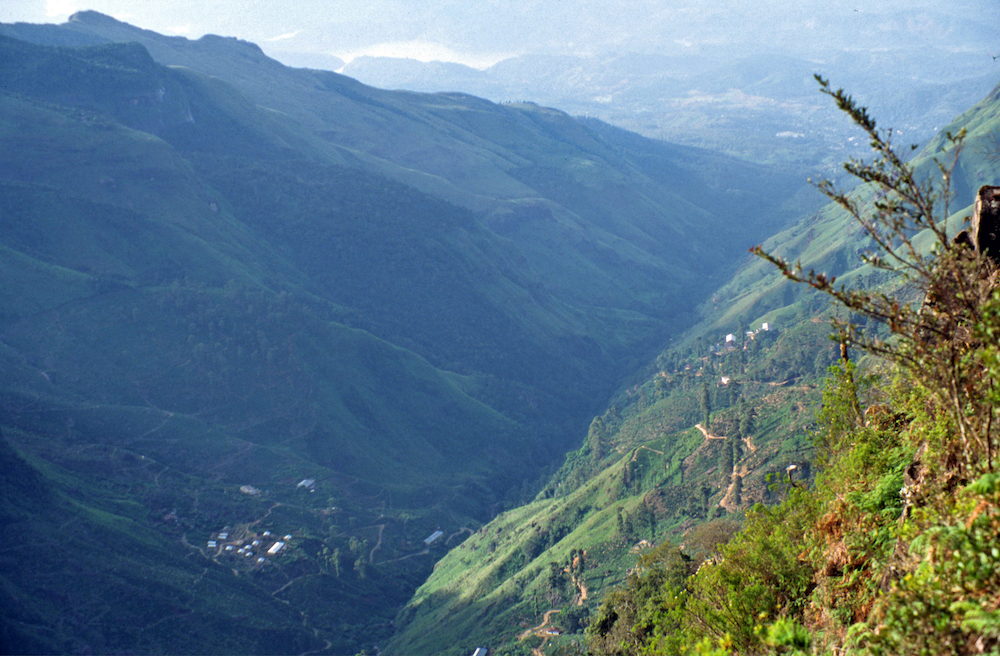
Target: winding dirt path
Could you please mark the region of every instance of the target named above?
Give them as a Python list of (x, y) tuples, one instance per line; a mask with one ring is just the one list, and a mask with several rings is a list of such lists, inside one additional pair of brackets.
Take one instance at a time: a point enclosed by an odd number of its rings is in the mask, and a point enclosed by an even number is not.
[(700, 445), (690, 454), (682, 460), (682, 466), (685, 470), (690, 467), (703, 450), (708, 446), (710, 440), (725, 440), (725, 437), (712, 435), (701, 423), (697, 423), (695, 426), (703, 435), (705, 441)]
[(394, 563), (413, 558), (424, 555), (430, 554), (430, 549), (425, 549), (425, 550), (404, 556), (396, 558), (391, 560), (383, 561), (382, 564), (387, 564)]
[(264, 515), (248, 525), (248, 527), (257, 525), (261, 522), (269, 517), (274, 509), (283, 505), (281, 502), (276, 502), (270, 506)]
[(313, 654), (320, 654), (328, 651), (334, 644), (329, 640), (321, 637), (317, 628), (312, 626), (308, 623), (308, 619), (305, 613), (301, 613), (303, 620), (303, 627), (310, 628), (315, 638), (322, 639), (325, 643), (323, 648), (313, 650), (304, 652), (298, 656), (309, 656)]
[(378, 525), (378, 537), (377, 542), (371, 550), (369, 556), (369, 563), (372, 564), (374, 563), (374, 558), (375, 552), (381, 548), (384, 530), (387, 524)]
[(570, 575), (571, 581), (575, 587), (579, 590), (579, 593), (574, 600), (577, 606), (583, 606), (585, 601), (588, 599), (588, 590), (584, 584), (581, 577), (577, 577), (571, 573)]
[(713, 435), (700, 423), (698, 423), (694, 426), (702, 432), (706, 440), (723, 440), (728, 439), (724, 436)]
[(451, 540), (457, 536), (461, 535), (463, 533), (467, 532), (470, 536), (474, 534), (473, 530), (467, 527), (462, 527), (457, 531), (449, 536), (445, 542), (446, 545), (450, 544)]
[[(724, 496), (720, 501), (718, 505), (731, 512), (735, 510), (735, 505), (732, 500), (732, 491), (735, 484), (735, 476), (739, 476), (744, 479), (753, 471), (747, 463), (745, 456), (740, 462), (734, 463), (734, 469), (730, 478), (730, 482), (727, 488)], [(755, 453), (757, 448), (752, 442), (752, 437), (748, 436), (742, 439), (751, 453)]]
[(543, 620), (541, 624), (536, 627), (524, 631), (518, 638), (519, 642), (534, 634), (542, 639), (542, 644), (538, 647), (532, 649), (533, 656), (544, 656), (542, 649), (545, 643), (551, 636), (544, 631), (550, 621), (551, 616), (556, 613), (561, 612), (561, 609), (550, 609), (544, 613)]
[(170, 469), (169, 466), (164, 466), (164, 469), (155, 475), (154, 479), (154, 483), (156, 487), (161, 487), (159, 480), (159, 477), (164, 473)]
[(133, 439), (140, 440), (157, 431), (161, 429), (174, 417), (174, 413), (169, 411), (164, 411), (166, 415), (163, 419), (160, 424)]
[(641, 445), (634, 450), (632, 455), (631, 462), (635, 462), (636, 461), (639, 450), (644, 449), (663, 456), (665, 455), (664, 452), (654, 449), (644, 445)]

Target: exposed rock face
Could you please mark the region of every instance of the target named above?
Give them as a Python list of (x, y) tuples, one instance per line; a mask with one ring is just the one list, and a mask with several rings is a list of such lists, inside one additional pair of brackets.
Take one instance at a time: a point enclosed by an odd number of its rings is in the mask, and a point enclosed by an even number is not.
[[(997, 272), (1000, 265), (1000, 186), (982, 186), (978, 191), (970, 227), (958, 233), (952, 241), (957, 246), (971, 249), (980, 265), (977, 274), (980, 278), (980, 293), (987, 293), (997, 287)], [(955, 293), (958, 286), (954, 275), (946, 273), (943, 279), (934, 281), (926, 293), (920, 313), (930, 320), (933, 316), (942, 330), (935, 334), (953, 334), (960, 328), (959, 332), (968, 339), (968, 330), (961, 326), (965, 310)], [(937, 339), (935, 335), (929, 332), (922, 337), (926, 339)]]
[(956, 235), (953, 241), (956, 244), (966, 245), (975, 249), (976, 253), (985, 255), (991, 258), (995, 263), (1000, 264), (1000, 187), (985, 185), (978, 190), (970, 229), (962, 231)]
[(988, 256), (1000, 265), (1000, 186), (982, 186), (978, 192), (971, 226), (973, 242), (977, 252)]

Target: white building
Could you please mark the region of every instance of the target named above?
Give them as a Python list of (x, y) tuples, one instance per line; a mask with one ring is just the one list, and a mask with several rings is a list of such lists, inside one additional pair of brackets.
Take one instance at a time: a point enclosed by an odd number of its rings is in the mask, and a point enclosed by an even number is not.
[(268, 549), (267, 553), (270, 555), (275, 555), (279, 553), (285, 546), (285, 542), (277, 541)]
[(437, 530), (424, 540), (425, 544), (429, 546), (435, 542), (439, 539), (444, 535), (443, 531)]

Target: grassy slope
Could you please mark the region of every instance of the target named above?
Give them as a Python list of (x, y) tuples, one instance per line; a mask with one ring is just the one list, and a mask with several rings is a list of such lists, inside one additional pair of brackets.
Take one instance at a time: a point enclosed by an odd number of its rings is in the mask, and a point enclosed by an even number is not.
[[(462, 463), (461, 453), (477, 449), (475, 435), (495, 434), (505, 422), (485, 406), (466, 397), (475, 383), (431, 369), (418, 355), (386, 345), (373, 335), (390, 317), (397, 322), (385, 335), (402, 342), (400, 323), (413, 322), (430, 309), (438, 322), (473, 316), (497, 307), (526, 308), (526, 315), (508, 323), (507, 337), (539, 350), (566, 330), (567, 320), (554, 319), (517, 283), (499, 274), (503, 252), (461, 211), (390, 184), (357, 176), (339, 179), (316, 203), (342, 197), (355, 232), (331, 234), (336, 246), (366, 249), (340, 265), (321, 251), (314, 254), (269, 243), (267, 229), (251, 230), (228, 210), (235, 204), (210, 186), (164, 141), (124, 127), (101, 114), (6, 95), (3, 134), (9, 167), (3, 195), (6, 244), (20, 261), (17, 276), (30, 287), (6, 287), (12, 301), (4, 307), (11, 345), (52, 371), (73, 371), (48, 393), (95, 395), (106, 402), (136, 403), (136, 377), (152, 396), (144, 401), (190, 412), (207, 412), (207, 407), (256, 404), (275, 409), (281, 404), (257, 399), (265, 390), (233, 392), (228, 377), (251, 381), (263, 366), (271, 379), (281, 379), (276, 357), (284, 368), (298, 366), (299, 379), (286, 380), (287, 395), (300, 395), (291, 414), (308, 418), (320, 384), (328, 397), (356, 396), (355, 407), (332, 402), (330, 433), (340, 435), (343, 444), (385, 440), (378, 453), (392, 453), (394, 443), (419, 453), (427, 435), (438, 435), (456, 417), (481, 417), (442, 432), (449, 439), (467, 436), (461, 448), (450, 442), (438, 456)], [(504, 381), (518, 375), (472, 359), (470, 347), (456, 353), (444, 338), (427, 346), (437, 326), (409, 334), (409, 340), (440, 361), (471, 373), (493, 370)], [(356, 225), (359, 218), (383, 211), (386, 221), (400, 221), (397, 209), (385, 200), (393, 192), (430, 231), (410, 225), (410, 234), (394, 235), (403, 224), (388, 227), (380, 240)], [(187, 94), (188, 75), (157, 70), (171, 88), (181, 115), (192, 110), (200, 119), (213, 107), (196, 88)], [(451, 279), (425, 278), (387, 268), (392, 260), (412, 264), (429, 259)], [(418, 296), (433, 288), (453, 290), (442, 308), (428, 308)], [(473, 343), (490, 335), (490, 318), (455, 339)], [(478, 264), (481, 288), (463, 284), (472, 262)], [(364, 280), (359, 266), (375, 264), (374, 247), (385, 262)], [(367, 422), (351, 419), (352, 431), (336, 429), (357, 412), (374, 417)], [(196, 366), (181, 367), (199, 346), (207, 353)], [(259, 295), (260, 308), (241, 307), (249, 293)], [(369, 328), (370, 334), (350, 329), (339, 322), (352, 320)], [(313, 333), (289, 322), (307, 314)], [(395, 289), (373, 280), (376, 273), (397, 281)], [(116, 107), (117, 100), (97, 97), (90, 104)], [(390, 381), (398, 371), (397, 389), (365, 381)], [(406, 255), (400, 250), (421, 238), (426, 241)], [(377, 301), (370, 309), (363, 304), (365, 290)], [(216, 133), (206, 128), (200, 135), (207, 145)], [(303, 218), (289, 212), (288, 223), (301, 224)], [(214, 123), (233, 122), (224, 113)], [(179, 389), (197, 404), (176, 396)], [(369, 477), (381, 470), (366, 465)], [(196, 378), (210, 372), (217, 380)], [(538, 375), (529, 383), (546, 385)], [(428, 394), (442, 400), (429, 404)], [(229, 132), (249, 129), (238, 124)]]
[[(696, 504), (703, 484), (709, 488), (714, 503), (725, 492), (714, 469), (722, 442), (704, 442), (694, 429), (673, 433), (699, 420), (698, 380), (682, 370), (685, 360), (696, 371), (706, 365), (698, 356), (725, 333), (766, 320), (783, 332), (779, 338), (753, 344), (744, 374), (732, 374), (731, 364), (708, 361), (711, 371), (732, 375), (757, 413), (752, 452), (746, 447), (736, 470), (743, 472), (744, 503), (772, 501), (767, 475), (781, 475), (788, 464), (806, 465), (811, 452), (808, 434), (823, 372), (837, 356), (828, 340), (826, 302), (807, 291), (794, 288), (762, 261), (751, 261), (705, 305), (703, 322), (672, 350), (661, 355), (652, 371), (667, 367), (669, 372), (647, 374), (605, 414), (607, 449), (613, 454), (596, 464), (589, 445), (572, 454), (536, 502), (500, 517), (440, 563), (400, 617), (409, 623), (390, 645), (391, 653), (435, 653), (451, 644), (432, 628), (457, 623), (468, 638), (453, 653), (476, 643), (512, 651), (522, 629), (540, 624), (542, 611), (560, 607), (564, 616), (580, 599), (553, 593), (548, 562), (566, 563), (571, 549), (592, 552), (588, 605), (599, 602), (602, 593), (621, 583), (636, 557), (630, 549), (640, 535), (623, 536), (613, 525), (618, 506), (640, 516), (643, 504), (654, 509), (659, 528), (642, 537), (676, 540), (703, 518), (680, 513), (684, 504)], [(764, 247), (814, 270), (831, 272), (850, 285), (874, 285), (892, 282), (860, 262), (860, 253), (868, 242), (839, 208), (829, 206), (764, 243)], [(969, 136), (955, 177), (956, 205), (966, 205), (980, 184), (997, 184), (999, 88), (944, 130), (955, 132), (964, 126)], [(561, 539), (531, 560), (524, 554), (533, 532), (552, 532)], [(729, 409), (712, 417), (717, 433), (732, 434), (738, 422)], [(641, 482), (625, 488), (623, 467), (635, 458)], [(933, 166), (928, 157), (942, 146), (935, 140), (915, 163), (925, 171)], [(663, 376), (670, 396), (657, 402), (656, 380)], [(555, 639), (556, 644), (580, 642), (580, 636)], [(957, 232), (965, 211), (951, 217)], [(855, 193), (864, 199), (872, 194), (862, 188)], [(679, 470), (688, 484), (680, 486)], [(617, 480), (616, 494), (607, 497)]]
[[(684, 313), (667, 300), (691, 295), (690, 280), (708, 267), (695, 243), (691, 271), (669, 260), (684, 248), (670, 222), (653, 220), (656, 208), (635, 211), (655, 193), (677, 200), (647, 179), (613, 167), (604, 159), (580, 158), (592, 150), (610, 158), (611, 149), (564, 114), (535, 107), (505, 109), (467, 97), (394, 95), (367, 89), (357, 91), (412, 105), (406, 123), (432, 123), (437, 131), (415, 130), (418, 136), (476, 145), (534, 165), (518, 167), (525, 176), (544, 155), (551, 197), (573, 198), (572, 185), (582, 179), (595, 190), (638, 185), (651, 191), (612, 216), (593, 210), (590, 196), (574, 200), (592, 214), (586, 223), (552, 200), (536, 199), (553, 209), (515, 216), (513, 230), (532, 233), (524, 247), (483, 227), (465, 212), (380, 178), (339, 170), (303, 116), (298, 122), (258, 107), (221, 82), (190, 70), (160, 68), (139, 46), (106, 44), (85, 51), (51, 50), (5, 40), (8, 86), (4, 131), (11, 173), (5, 182), (12, 249), (32, 259), (33, 276), (50, 276), (46, 289), (15, 295), (36, 310), (56, 304), (38, 299), (73, 279), (72, 289), (122, 292), (136, 319), (151, 302), (147, 288), (169, 286), (222, 288), (229, 283), (274, 294), (287, 290), (319, 302), (318, 318), (354, 326), (412, 351), (435, 365), (465, 374), (463, 389), (543, 435), (549, 457), (567, 445), (550, 439), (608, 390), (606, 379)], [(223, 375), (278, 355), (278, 345), (252, 336), (248, 317), (229, 307), (220, 313), (246, 325), (221, 331), (206, 308), (194, 308), (183, 339), (207, 352), (200, 371)], [(234, 69), (247, 86), (251, 69), (234, 64), (256, 51), (250, 45), (210, 39), (194, 44), (142, 34), (149, 42)], [(268, 74), (252, 78), (263, 89), (280, 74), (299, 86), (310, 72), (290, 71), (269, 60), (249, 58)], [(50, 346), (32, 342), (31, 336), (48, 332), (45, 315), (35, 315), (40, 326), (19, 325), (30, 358), (54, 357)], [(123, 360), (116, 369), (103, 364), (93, 386), (130, 392), (112, 372), (151, 366)], [(462, 130), (427, 113), (470, 110), (481, 123)], [(535, 222), (586, 231), (592, 238), (579, 243), (533, 227)], [(551, 186), (551, 177), (578, 164), (568, 187)], [(218, 398), (220, 385), (213, 379), (210, 394), (192, 391), (191, 397)], [(407, 413), (390, 414), (382, 423), (395, 427)], [(107, 24), (134, 36), (134, 29), (112, 21)], [(374, 121), (359, 103), (350, 111)], [(369, 402), (380, 408), (371, 415), (388, 411), (383, 400)], [(26, 318), (13, 304), (11, 321)], [(297, 101), (311, 112), (322, 104)], [(283, 341), (295, 333), (275, 328)], [(185, 304), (173, 296), (163, 303)]]
[[(264, 240), (268, 230), (251, 227), (251, 211), (226, 196), (224, 174), (207, 173), (227, 142), (246, 148), (235, 157), (279, 156), (295, 149), (294, 160), (326, 172), (334, 160), (312, 133), (196, 72), (154, 68), (133, 48), (98, 50), (111, 74), (152, 72), (131, 95), (60, 98), (41, 93), (33, 99), (5, 94), (3, 137), (15, 174), (4, 181), (5, 233), (12, 236), (0, 266), (25, 288), (4, 291), (13, 303), (4, 306), (5, 413), (3, 422), (25, 453), (42, 453), (54, 437), (65, 434), (97, 452), (123, 458), (150, 458), (193, 478), (177, 481), (174, 495), (212, 487), (235, 496), (236, 482), (268, 483), (321, 472), (338, 490), (333, 503), (348, 505), (355, 523), (332, 530), (321, 507), (309, 506), (287, 520), (297, 526), (315, 525), (320, 544), (351, 550), (349, 538), (376, 540), (369, 524), (382, 520), (375, 509), (388, 511), (398, 538), (392, 557), (419, 556), (420, 537), (446, 514), (414, 509), (436, 501), (459, 513), (482, 511), (482, 500), (517, 481), (510, 452), (533, 459), (530, 444), (511, 422), (531, 420), (526, 408), (548, 400), (542, 391), (441, 371), (432, 362), (451, 353), (417, 353), (377, 338), (386, 318), (341, 305), (344, 300), (290, 261), (291, 236), (284, 244)], [(510, 253), (509, 247), (469, 223), (469, 215), (388, 184), (388, 188), (448, 219), (422, 254), (445, 255), (441, 270), (464, 269), (482, 253)], [(517, 278), (485, 270), (489, 285), (479, 299), (523, 297), (523, 326), (565, 326), (582, 315), (565, 289), (559, 301), (519, 284)], [(311, 574), (300, 584), (342, 609), (341, 579), (324, 578), (319, 548), (305, 557)], [(595, 227), (604, 242), (623, 241), (623, 268), (644, 260), (644, 236), (616, 224)], [(590, 334), (615, 347), (609, 327), (644, 306), (633, 298), (611, 308)], [(528, 222), (554, 219), (560, 230), (581, 230), (580, 215), (557, 208), (527, 216)], [(224, 504), (214, 515), (187, 520), (203, 535), (239, 509)], [(569, 280), (601, 260), (578, 249), (565, 255), (579, 266), (560, 270)], [(144, 492), (122, 491), (114, 506), (154, 508)], [(167, 440), (150, 443), (145, 437), (166, 419), (182, 424)], [(87, 508), (94, 504), (97, 469), (85, 468), (87, 485), (78, 488)], [(565, 117), (529, 107), (547, 130), (565, 124)], [(363, 627), (365, 615), (387, 611), (355, 605), (348, 625)], [(162, 87), (171, 94), (170, 102), (133, 111)], [(133, 419), (139, 406), (154, 407), (157, 419), (141, 426)], [(377, 595), (364, 581), (392, 579), (392, 575), (362, 577), (358, 570), (351, 584)], [(68, 231), (80, 238), (78, 249), (51, 237)], [(287, 223), (299, 225), (311, 214), (307, 205)], [(268, 508), (246, 510), (245, 521), (257, 521)], [(300, 191), (301, 180), (290, 180), (278, 192)], [(441, 480), (420, 470), (445, 465)], [(545, 229), (530, 233), (542, 242), (556, 234)], [(119, 565), (85, 565), (106, 575)], [(573, 180), (590, 179), (585, 161)], [(646, 305), (663, 298), (647, 289)], [(481, 403), (484, 399), (505, 412), (506, 418)], [(50, 469), (45, 476), (73, 488)], [(440, 248), (472, 243), (470, 250)], [(401, 511), (400, 497), (415, 506)], [(636, 327), (650, 318), (636, 313)], [(357, 546), (353, 556), (373, 553)], [(277, 171), (261, 164), (260, 175)], [(129, 644), (125, 636), (108, 647)]]
[[(588, 446), (571, 454), (548, 488), (532, 503), (499, 516), (446, 556), (396, 620), (404, 628), (385, 649), (392, 654), (460, 654), (482, 645), (502, 651), (513, 648), (528, 628), (537, 626), (548, 609), (560, 610), (551, 624), (566, 629), (581, 610), (584, 617), (625, 575), (652, 543), (683, 540), (692, 528), (724, 513), (714, 510), (726, 495), (731, 480), (717, 471), (724, 440), (708, 440), (692, 425), (699, 413), (695, 398), (703, 376), (712, 376), (708, 369), (703, 372), (671, 372), (673, 388), (664, 398), (657, 399), (655, 377), (634, 389), (631, 397), (621, 399), (618, 413), (603, 416), (607, 429), (601, 441), (607, 455), (596, 462)], [(811, 323), (755, 352), (746, 374), (739, 377), (745, 399), (757, 409), (756, 426), (735, 464), (743, 479), (742, 507), (777, 499), (766, 478), (784, 471), (790, 463), (805, 467), (810, 452), (806, 436), (818, 395), (818, 377), (811, 371), (792, 385), (776, 385), (768, 378), (798, 375), (796, 359), (802, 344), (823, 345), (826, 329)], [(738, 421), (736, 406), (726, 407), (725, 392), (716, 395), (713, 433), (734, 435)], [(584, 552), (584, 566), (569, 573), (568, 562), (578, 552)], [(706, 547), (692, 534), (689, 550), (695, 553)], [(823, 366), (833, 360), (833, 349), (826, 348)], [(624, 531), (618, 524), (619, 512), (626, 518)], [(587, 589), (587, 598), (582, 600), (580, 584)]]
[[(861, 257), (870, 244), (859, 227), (837, 207), (831, 205), (763, 242), (764, 249), (801, 264), (807, 270), (823, 271), (835, 275), (848, 285), (876, 285), (886, 282), (885, 276), (863, 265)], [(1000, 86), (984, 99), (941, 130), (939, 135), (920, 151), (913, 163), (915, 167), (926, 175), (937, 175), (937, 169), (931, 159), (937, 153), (946, 164), (950, 156), (940, 154), (947, 133), (957, 134), (962, 127), (967, 131), (966, 142), (953, 176), (952, 187), (955, 196), (951, 204), (953, 231), (960, 231), (962, 219), (971, 215), (970, 206), (980, 186), (1000, 183), (996, 164), (1000, 157), (1000, 145), (996, 136), (1000, 119)], [(795, 316), (802, 308), (817, 305), (804, 297), (809, 293), (785, 281), (767, 262), (753, 258), (748, 261), (731, 280), (715, 293), (710, 304), (703, 307), (704, 327), (716, 329), (734, 324), (741, 316), (744, 320), (764, 320)], [(863, 203), (872, 203), (875, 193), (862, 187), (856, 193)]]

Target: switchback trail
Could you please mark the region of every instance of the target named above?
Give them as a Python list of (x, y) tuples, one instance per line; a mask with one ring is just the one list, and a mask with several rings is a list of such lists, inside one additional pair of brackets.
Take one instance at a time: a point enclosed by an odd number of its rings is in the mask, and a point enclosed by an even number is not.
[(725, 440), (727, 437), (713, 435), (700, 423), (698, 423), (694, 426), (704, 435), (704, 442), (696, 448), (693, 452), (683, 459), (682, 465), (685, 469), (691, 466), (691, 465), (699, 454), (706, 448), (711, 440)]
[(445, 542), (446, 545), (450, 544), (451, 540), (456, 537), (463, 533), (467, 532), (470, 536), (474, 534), (474, 531), (470, 528), (466, 527), (462, 527), (457, 531), (449, 536)]

